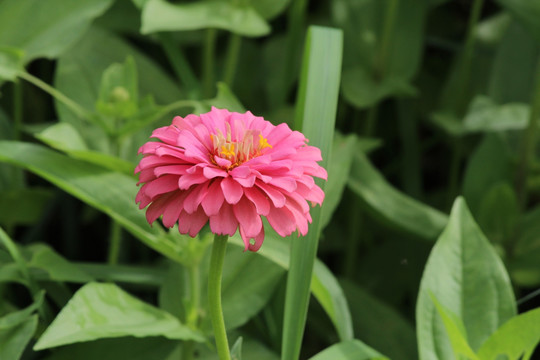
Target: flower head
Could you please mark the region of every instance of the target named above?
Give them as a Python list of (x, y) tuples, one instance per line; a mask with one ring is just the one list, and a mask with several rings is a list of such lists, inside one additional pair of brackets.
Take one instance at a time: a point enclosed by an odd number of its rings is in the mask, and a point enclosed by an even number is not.
[(141, 209), (147, 207), (146, 218), (150, 224), (161, 216), (165, 227), (173, 227), (177, 222), (180, 233), (195, 236), (208, 221), (212, 233), (233, 236), (238, 228), (247, 250), (258, 251), (264, 239), (264, 228), (260, 216), (265, 216), (272, 227), (280, 236), (287, 236), (297, 230), (299, 234), (306, 235), (311, 219), (308, 202), (322, 204), (324, 193), (314, 182), (313, 176), (326, 179), (328, 173), (316, 163), (322, 159), (319, 148), (306, 145), (308, 140), (299, 132), (293, 131), (285, 124), (275, 125), (249, 112), (242, 114), (222, 109), (213, 108), (209, 113), (174, 118), (171, 125), (156, 129), (151, 136), (161, 141), (146, 142), (139, 150), (144, 156), (134, 171), (140, 175), (138, 184), (143, 184), (135, 198)]

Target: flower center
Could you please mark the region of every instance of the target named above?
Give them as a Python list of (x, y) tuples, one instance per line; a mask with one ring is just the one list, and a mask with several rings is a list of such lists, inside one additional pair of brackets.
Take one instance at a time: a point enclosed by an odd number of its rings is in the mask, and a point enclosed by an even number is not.
[[(221, 130), (217, 129), (215, 134), (209, 134), (213, 145), (213, 151), (211, 154), (211, 161), (215, 164), (223, 167), (229, 170), (234, 168), (247, 161), (260, 155), (265, 148), (272, 148), (267, 139), (263, 137), (259, 130), (255, 130), (249, 129), (233, 135), (229, 123), (226, 123), (226, 132), (224, 135)], [(224, 164), (220, 161), (216, 162), (215, 156), (228, 161), (230, 164)]]

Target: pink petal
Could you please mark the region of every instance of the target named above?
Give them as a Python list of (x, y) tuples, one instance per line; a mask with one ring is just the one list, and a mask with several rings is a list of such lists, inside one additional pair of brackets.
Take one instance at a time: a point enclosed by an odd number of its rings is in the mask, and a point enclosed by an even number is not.
[(184, 209), (189, 215), (195, 212), (199, 206), (203, 197), (207, 194), (208, 190), (208, 183), (202, 183), (204, 184), (196, 185), (185, 192), (189, 194), (187, 195), (184, 201)]
[(205, 196), (202, 200), (201, 204), (203, 208), (207, 215), (211, 216), (212, 215), (216, 215), (219, 211), (224, 201), (224, 196), (221, 187), (220, 181), (216, 180), (211, 183), (208, 189), (208, 191)]
[(238, 203), (233, 206), (233, 211), (235, 216), (239, 223), (241, 228), (247, 237), (255, 237), (260, 231), (262, 227), (262, 221), (256, 210), (255, 205), (245, 197), (242, 197)]
[(246, 196), (255, 206), (258, 214), (265, 216), (269, 213), (270, 209), (270, 203), (267, 196), (258, 188), (254, 187), (255, 188), (244, 188), (244, 192)]
[(225, 234), (230, 236), (234, 235), (238, 227), (238, 222), (232, 210), (232, 206), (224, 202), (222, 207), (218, 214), (210, 216), (210, 225), (211, 231), (215, 234)]
[(145, 187), (145, 192), (149, 197), (153, 198), (158, 195), (166, 193), (174, 190), (178, 190), (178, 176), (172, 175), (165, 175), (158, 178), (147, 184), (146, 189)]
[(268, 185), (262, 182), (258, 181), (257, 180), (256, 185), (256, 186), (264, 192), (269, 197), (273, 204), (276, 208), (280, 208), (284, 206), (286, 201), (286, 199), (282, 192), (279, 191), (270, 185)]
[(168, 194), (159, 197), (151, 203), (146, 212), (146, 218), (149, 224), (151, 224), (160, 217), (163, 213), (165, 208), (170, 200), (175, 194)]
[(201, 173), (192, 174), (188, 174), (181, 176), (178, 180), (178, 187), (183, 190), (187, 189), (193, 185), (203, 183), (209, 180), (204, 176), (204, 175), (202, 171), (199, 172)]
[(203, 169), (203, 173), (206, 178), (208, 179), (212, 179), (216, 177), (227, 177), (228, 173), (222, 169), (214, 167), (215, 166), (208, 166)]
[(285, 207), (279, 208), (272, 207), (269, 213), (266, 217), (269, 223), (272, 227), (280, 236), (284, 237), (289, 235), (296, 230), (296, 224), (294, 214), (290, 210)]
[(177, 194), (172, 195), (166, 206), (164, 208), (162, 221), (164, 226), (168, 228), (172, 228), (178, 221), (179, 216), (183, 209), (183, 205), (187, 192), (177, 192)]
[(222, 180), (221, 185), (225, 199), (229, 204), (235, 204), (239, 201), (243, 194), (242, 186), (235, 181), (231, 177), (227, 177)]
[(252, 238), (256, 241), (252, 245), (250, 241), (252, 239), (248, 237), (244, 233), (242, 228), (240, 228), (240, 233), (245, 245), (245, 247), (244, 251), (248, 250), (254, 252), (258, 251), (262, 244), (264, 240), (265, 233), (264, 232), (264, 227), (261, 227), (261, 229), (260, 233), (253, 237)]
[(194, 237), (199, 233), (203, 226), (207, 223), (208, 219), (207, 215), (204, 212), (201, 207), (199, 210), (191, 214), (189, 214), (183, 211), (180, 215), (178, 221), (178, 229), (181, 234), (188, 234), (193, 237)]

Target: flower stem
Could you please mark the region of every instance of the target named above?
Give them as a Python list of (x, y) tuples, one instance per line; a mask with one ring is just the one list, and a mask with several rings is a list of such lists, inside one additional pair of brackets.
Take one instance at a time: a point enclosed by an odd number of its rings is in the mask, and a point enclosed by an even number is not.
[(109, 239), (108, 263), (110, 265), (117, 265), (120, 253), (121, 243), (121, 227), (119, 223), (115, 220), (111, 219)]
[(392, 42), (392, 36), (394, 31), (395, 23), (396, 18), (399, 6), (399, 0), (391, 0), (386, 9), (386, 10), (382, 35), (381, 45), (379, 49), (377, 61), (375, 65), (376, 67), (376, 72), (375, 74), (378, 79), (382, 79), (384, 75), (384, 72), (386, 69), (388, 57), (390, 51), (390, 47)]
[(241, 46), (242, 38), (237, 34), (231, 33), (229, 41), (227, 56), (225, 64), (225, 69), (224, 73), (223, 80), (229, 87), (232, 87), (234, 80), (240, 50)]
[(220, 360), (231, 360), (226, 330), (223, 316), (221, 300), (221, 284), (223, 264), (226, 251), (226, 247), (228, 238), (226, 235), (217, 235), (216, 233), (214, 240), (211, 255), (208, 284), (208, 295), (209, 311), (215, 337), (218, 355)]
[(14, 83), (14, 104), (13, 102), (14, 107), (13, 114), (14, 123), (13, 132), (13, 140), (20, 140), (21, 136), (22, 125), (23, 107), (23, 102), (22, 85), (21, 81), (17, 79)]
[[(199, 264), (198, 262), (186, 268), (189, 278), (189, 294), (190, 298), (189, 307), (186, 317), (185, 322), (188, 327), (193, 328), (197, 327), (198, 318), (200, 301), (200, 279)], [(194, 341), (184, 341), (182, 348), (182, 360), (191, 360), (193, 357), (194, 345)]]
[(206, 29), (206, 36), (203, 51), (203, 95), (205, 98), (209, 98), (213, 95), (214, 81), (214, 66), (215, 50), (215, 46), (217, 35), (217, 29)]

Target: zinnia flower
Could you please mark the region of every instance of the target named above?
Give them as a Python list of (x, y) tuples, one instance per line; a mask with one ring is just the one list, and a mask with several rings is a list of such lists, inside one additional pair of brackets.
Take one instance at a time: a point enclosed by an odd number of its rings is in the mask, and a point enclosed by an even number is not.
[(148, 206), (146, 213), (147, 221), (151, 224), (161, 216), (164, 226), (173, 227), (177, 222), (180, 233), (195, 236), (208, 221), (212, 233), (233, 236), (238, 228), (247, 250), (258, 251), (264, 239), (264, 229), (261, 216), (265, 216), (272, 227), (280, 236), (287, 236), (297, 230), (299, 234), (305, 235), (312, 220), (308, 203), (321, 205), (325, 194), (314, 182), (313, 176), (326, 179), (328, 173), (316, 162), (322, 160), (320, 149), (306, 145), (308, 140), (299, 132), (291, 130), (286, 124), (275, 125), (249, 112), (243, 114), (213, 107), (209, 113), (174, 118), (171, 125), (156, 129), (151, 136), (160, 140), (145, 143), (138, 151), (144, 155), (134, 172), (140, 173), (138, 185), (143, 183), (136, 197), (140, 210)]

